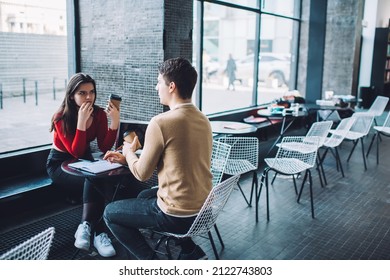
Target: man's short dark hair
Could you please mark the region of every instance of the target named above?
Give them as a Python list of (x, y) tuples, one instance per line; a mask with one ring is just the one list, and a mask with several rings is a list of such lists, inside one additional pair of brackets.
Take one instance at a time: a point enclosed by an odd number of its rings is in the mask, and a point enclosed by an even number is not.
[(184, 99), (188, 99), (192, 97), (192, 94), (197, 81), (197, 73), (195, 69), (188, 60), (184, 58), (179, 57), (175, 58), (169, 59), (160, 64), (158, 68), (159, 72), (163, 77), (167, 85), (171, 82), (175, 83), (178, 90), (180, 96)]

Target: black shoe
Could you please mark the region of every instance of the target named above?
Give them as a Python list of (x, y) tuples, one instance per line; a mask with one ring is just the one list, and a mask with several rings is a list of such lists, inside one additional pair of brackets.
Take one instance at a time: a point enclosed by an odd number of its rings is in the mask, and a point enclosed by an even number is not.
[(204, 251), (197, 245), (196, 246), (192, 252), (187, 254), (181, 252), (179, 255), (178, 260), (207, 260), (208, 258)]

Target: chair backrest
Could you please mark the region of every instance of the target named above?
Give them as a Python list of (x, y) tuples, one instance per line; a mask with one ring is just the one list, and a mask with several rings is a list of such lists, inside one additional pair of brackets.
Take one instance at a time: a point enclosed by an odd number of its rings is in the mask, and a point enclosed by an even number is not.
[(13, 248), (7, 252), (0, 256), (0, 260), (43, 260), (47, 259), (52, 242), (54, 235), (55, 231), (55, 227), (51, 227), (34, 236), (22, 243)]
[(225, 137), (220, 137), (217, 141), (230, 145), (231, 147), (230, 153), (226, 168), (226, 173), (230, 175), (243, 174), (252, 170), (256, 170), (258, 166), (259, 150), (259, 141), (257, 137), (233, 137), (227, 136)]
[(337, 110), (318, 110), (317, 115), (318, 113), (319, 120), (327, 120), (332, 121), (336, 123), (342, 120)]
[(185, 236), (197, 236), (207, 234), (216, 222), (218, 216), (221, 211), (225, 205), (235, 185), (236, 186), (239, 179), (240, 175), (235, 175), (223, 181), (214, 187), (213, 187), (203, 205), (200, 211), (189, 230)]
[(389, 111), (387, 116), (382, 126), (385, 127), (390, 127), (390, 111)]
[(377, 96), (373, 103), (367, 112), (375, 117), (381, 116), (385, 109), (389, 100), (389, 98), (384, 96)]
[(350, 130), (355, 121), (355, 118), (349, 117), (350, 118), (346, 118), (342, 119), (330, 137), (327, 138), (325, 144), (327, 146), (331, 146), (335, 147), (339, 145), (344, 139), (347, 134)]
[(221, 182), (229, 156), (231, 148), (231, 146), (227, 144), (214, 140), (213, 143), (212, 151), (211, 164), (211, 172), (213, 176), (212, 181), (212, 185), (215, 186)]
[(278, 167), (278, 165), (284, 165), (283, 169), (287, 168), (285, 165), (287, 162), (291, 163), (290, 170), (285, 172), (289, 174), (295, 173), (294, 169), (299, 168), (298, 163), (304, 163), (306, 169), (314, 167), (320, 142), (320, 137), (316, 136), (313, 136), (306, 142), (307, 136), (287, 136), (282, 139), (280, 144), (272, 167)]
[(360, 136), (364, 136), (368, 134), (371, 128), (374, 118), (374, 116), (370, 114), (361, 113), (357, 112), (352, 115), (352, 119), (353, 117), (355, 120), (350, 130), (353, 133), (358, 133), (362, 135)]
[(316, 122), (312, 124), (310, 128), (305, 137), (304, 142), (307, 142), (314, 137), (314, 140), (317, 136), (319, 140), (319, 146), (322, 146), (326, 139), (333, 124), (333, 121), (319, 121), (321, 122)]

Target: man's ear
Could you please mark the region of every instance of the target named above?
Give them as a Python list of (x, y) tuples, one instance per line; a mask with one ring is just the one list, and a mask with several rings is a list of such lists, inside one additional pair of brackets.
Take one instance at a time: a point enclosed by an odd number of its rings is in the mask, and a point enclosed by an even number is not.
[(175, 91), (176, 87), (176, 86), (175, 82), (170, 82), (169, 84), (169, 88), (170, 92), (171, 92)]

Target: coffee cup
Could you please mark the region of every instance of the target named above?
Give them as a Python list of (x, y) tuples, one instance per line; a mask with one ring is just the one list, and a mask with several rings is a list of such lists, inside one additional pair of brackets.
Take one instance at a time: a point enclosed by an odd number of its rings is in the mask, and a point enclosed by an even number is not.
[[(135, 137), (137, 136), (135, 132), (133, 131), (126, 131), (123, 135), (123, 137), (124, 141), (128, 143), (132, 143), (133, 142)], [(136, 145), (136, 150), (140, 149), (142, 147), (138, 139)]]
[(117, 109), (119, 110), (121, 101), (122, 101), (122, 98), (118, 95), (114, 94), (110, 94), (109, 98), (110, 100)]

